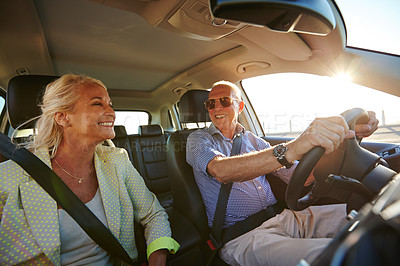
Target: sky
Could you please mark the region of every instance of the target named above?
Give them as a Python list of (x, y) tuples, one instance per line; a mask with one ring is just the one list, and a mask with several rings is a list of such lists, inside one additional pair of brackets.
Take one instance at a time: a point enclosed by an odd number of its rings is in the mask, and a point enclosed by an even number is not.
[(340, 10), (345, 21), (347, 32), (347, 45), (357, 47), (384, 52), (400, 55), (400, 21), (399, 17), (400, 11), (400, 0), (335, 0)]

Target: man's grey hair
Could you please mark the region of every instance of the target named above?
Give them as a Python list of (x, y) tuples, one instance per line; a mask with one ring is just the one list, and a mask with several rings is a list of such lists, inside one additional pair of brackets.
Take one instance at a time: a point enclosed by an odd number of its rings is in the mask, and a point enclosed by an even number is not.
[(217, 86), (223, 85), (224, 86), (230, 87), (234, 92), (238, 98), (239, 99), (241, 100), (242, 99), (241, 95), (241, 91), (237, 85), (229, 81), (222, 80), (214, 83), (211, 88), (212, 89)]

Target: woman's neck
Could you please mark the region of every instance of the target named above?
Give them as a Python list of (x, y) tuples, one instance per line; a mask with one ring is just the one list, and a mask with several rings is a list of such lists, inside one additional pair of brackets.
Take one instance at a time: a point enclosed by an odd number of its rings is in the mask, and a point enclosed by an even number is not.
[(90, 165), (93, 161), (94, 155), (95, 150), (97, 145), (82, 145), (81, 143), (77, 143), (74, 145), (63, 141), (58, 148), (55, 157), (57, 160), (62, 159), (63, 161), (67, 161), (70, 165), (77, 167)]

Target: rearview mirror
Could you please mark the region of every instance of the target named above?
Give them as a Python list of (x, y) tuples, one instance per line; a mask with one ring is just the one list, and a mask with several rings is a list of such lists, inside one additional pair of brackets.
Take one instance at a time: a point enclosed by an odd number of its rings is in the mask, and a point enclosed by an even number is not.
[(272, 30), (283, 32), (294, 32), (318, 35), (326, 35), (335, 28), (336, 24), (335, 18), (332, 9), (334, 6), (329, 3), (329, 0), (249, 0), (210, 0), (210, 5), (211, 11), (214, 17), (226, 20), (231, 20), (263, 26), (266, 26)]

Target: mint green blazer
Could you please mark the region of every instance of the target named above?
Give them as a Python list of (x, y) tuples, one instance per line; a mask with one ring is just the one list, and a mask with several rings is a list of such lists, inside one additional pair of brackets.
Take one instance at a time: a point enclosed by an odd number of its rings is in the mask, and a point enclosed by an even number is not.
[[(8, 160), (0, 164), (0, 265), (9, 265), (26, 262), (30, 260), (41, 264), (48, 263), (60, 265), (60, 237), (58, 219), (57, 203), (19, 166), (15, 162)], [(134, 219), (145, 226), (145, 236), (147, 243), (147, 256), (157, 249), (166, 248), (173, 253), (179, 248), (179, 244), (171, 238), (171, 232), (166, 212), (160, 205), (155, 195), (148, 190), (143, 179), (131, 163), (124, 149), (99, 145), (95, 152), (95, 166), (101, 195), (110, 230), (133, 259), (137, 258), (138, 253), (135, 245), (134, 232)], [(50, 157), (47, 149), (40, 149), (34, 154), (51, 168)]]

